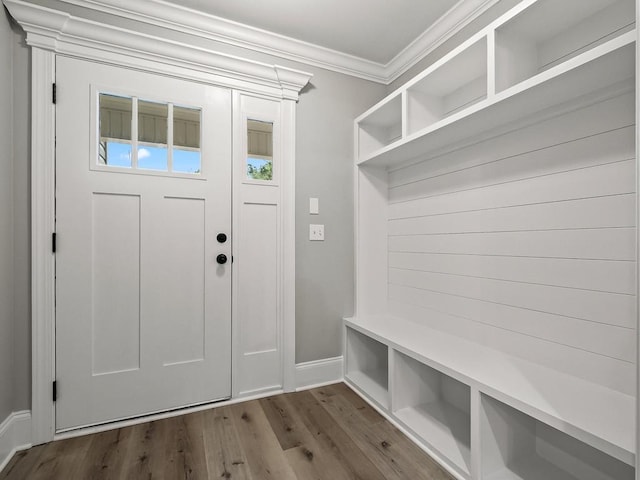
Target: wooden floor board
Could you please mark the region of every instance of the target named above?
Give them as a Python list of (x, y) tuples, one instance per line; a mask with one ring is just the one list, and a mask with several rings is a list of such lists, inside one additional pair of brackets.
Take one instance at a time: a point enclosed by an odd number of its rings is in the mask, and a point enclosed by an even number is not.
[(136, 480), (140, 479), (151, 480), (270, 480), (453, 480), (435, 462), (343, 383), (311, 390), (250, 401), (90, 435), (52, 442), (16, 454), (0, 474), (0, 480)]

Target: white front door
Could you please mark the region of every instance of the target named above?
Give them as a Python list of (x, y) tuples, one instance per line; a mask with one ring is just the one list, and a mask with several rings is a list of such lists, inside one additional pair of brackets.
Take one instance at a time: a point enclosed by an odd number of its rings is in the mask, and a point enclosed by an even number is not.
[(56, 122), (56, 378), (57, 384), (56, 427), (59, 431), (228, 398), (231, 394), (231, 94), (229, 90), (137, 71), (58, 56), (56, 67), (57, 89)]

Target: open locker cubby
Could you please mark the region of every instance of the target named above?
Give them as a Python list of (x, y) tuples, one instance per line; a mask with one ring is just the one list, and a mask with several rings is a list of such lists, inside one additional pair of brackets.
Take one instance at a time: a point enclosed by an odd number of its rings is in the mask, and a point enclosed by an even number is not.
[(631, 480), (635, 478), (634, 468), (532, 417), (488, 396), (482, 395), (480, 424), (481, 432), (482, 455), (481, 460), (483, 480)]
[(468, 475), (471, 467), (470, 452), (470, 387), (451, 377), (399, 352), (394, 352), (394, 382), (392, 400), (392, 407), (395, 417), (427, 444), (446, 458), (463, 474)]
[(628, 31), (633, 29), (635, 2), (631, 0), (539, 0), (496, 29), (496, 91), (499, 92), (528, 79)]
[(398, 140), (402, 138), (402, 95), (397, 95), (357, 121), (358, 127), (359, 154), (361, 159), (363, 159)]
[(346, 362), (346, 378), (357, 386), (381, 406), (385, 408), (389, 407), (388, 370), (388, 347), (380, 342), (348, 327), (346, 342), (347, 357)]
[(426, 128), (458, 112), (487, 98), (487, 39), (484, 37), (434, 69), (426, 72), (423, 77), (412, 83), (407, 90), (407, 136)]

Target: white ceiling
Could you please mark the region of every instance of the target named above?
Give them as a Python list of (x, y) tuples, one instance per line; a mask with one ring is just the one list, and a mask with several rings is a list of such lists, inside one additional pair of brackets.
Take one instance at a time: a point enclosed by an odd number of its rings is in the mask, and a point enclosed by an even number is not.
[(272, 0), (265, 1), (249, 0), (168, 0), (172, 3), (302, 41), (385, 65), (423, 33), (456, 4), (458, 0)]
[[(58, 0), (64, 3), (128, 18), (211, 40), (342, 73), (385, 84), (390, 83), (500, 0), (220, 0)], [(26, 0), (45, 4), (52, 0)]]

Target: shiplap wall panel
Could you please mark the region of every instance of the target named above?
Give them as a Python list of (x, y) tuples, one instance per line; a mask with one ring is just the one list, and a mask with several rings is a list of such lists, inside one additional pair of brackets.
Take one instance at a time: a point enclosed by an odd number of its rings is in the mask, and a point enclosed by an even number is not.
[(615, 262), (598, 260), (492, 256), (463, 255), (453, 254), (445, 255), (439, 254), (389, 253), (389, 264), (390, 268), (494, 279), (598, 291), (634, 295), (635, 262), (626, 261)]
[(388, 261), (388, 292), (391, 312), (549, 366), (627, 393), (633, 393), (635, 361), (635, 260), (636, 214), (634, 97), (630, 92), (438, 157), (389, 172)]
[(633, 260), (635, 256), (635, 228), (616, 228), (610, 229), (550, 230), (456, 234), (410, 235), (401, 235), (389, 237), (389, 252), (451, 253), (480, 255), (503, 255), (541, 257), (576, 258), (615, 260)]
[(558, 287), (509, 281), (406, 270), (389, 269), (389, 287), (396, 285), (418, 288), (424, 291), (444, 293), (462, 298), (471, 298), (499, 304), (572, 317), (589, 321), (630, 328), (634, 328), (634, 297), (630, 295)]
[[(623, 95), (567, 114), (541, 122), (524, 129), (517, 130), (488, 142), (479, 143), (471, 148), (460, 149), (438, 157), (390, 172), (389, 177), (389, 186), (394, 187), (407, 183), (416, 181), (510, 157), (583, 138), (588, 137), (634, 125), (634, 104), (629, 95)], [(572, 124), (572, 131), (567, 131), (565, 124)]]
[(635, 160), (627, 160), (619, 162), (521, 180), (490, 186), (447, 193), (389, 205), (389, 219), (396, 219), (465, 211), (542, 203), (548, 203), (576, 199), (635, 193)]
[(401, 302), (390, 300), (389, 305), (391, 311), (398, 316), (417, 320), (427, 326), (498, 349), (512, 355), (527, 359), (558, 371), (567, 373), (630, 395), (635, 395), (635, 364), (616, 359), (551, 341), (536, 338), (509, 330), (480, 323), (476, 321)]
[[(633, 143), (627, 140), (634, 137), (632, 126), (537, 150), (468, 168), (390, 188), (389, 197), (391, 203), (407, 200), (411, 200), (423, 195), (433, 196), (443, 192), (457, 191), (494, 185), (524, 178), (532, 178), (635, 158)], [(557, 158), (562, 158), (563, 162), (558, 162)]]
[(389, 288), (389, 299), (469, 319), (484, 324), (501, 328), (540, 339), (546, 340), (633, 363), (635, 354), (635, 339), (632, 330), (623, 327), (613, 328), (606, 324), (586, 321), (574, 318), (482, 300), (478, 300), (465, 296), (455, 295), (392, 284)]
[(595, 228), (633, 227), (635, 223), (635, 194), (624, 194), (613, 196), (509, 207), (487, 210), (476, 210), (452, 213), (447, 215), (436, 215), (390, 220), (389, 225), (389, 235), (420, 235), (450, 233), (506, 232), (511, 231)]

